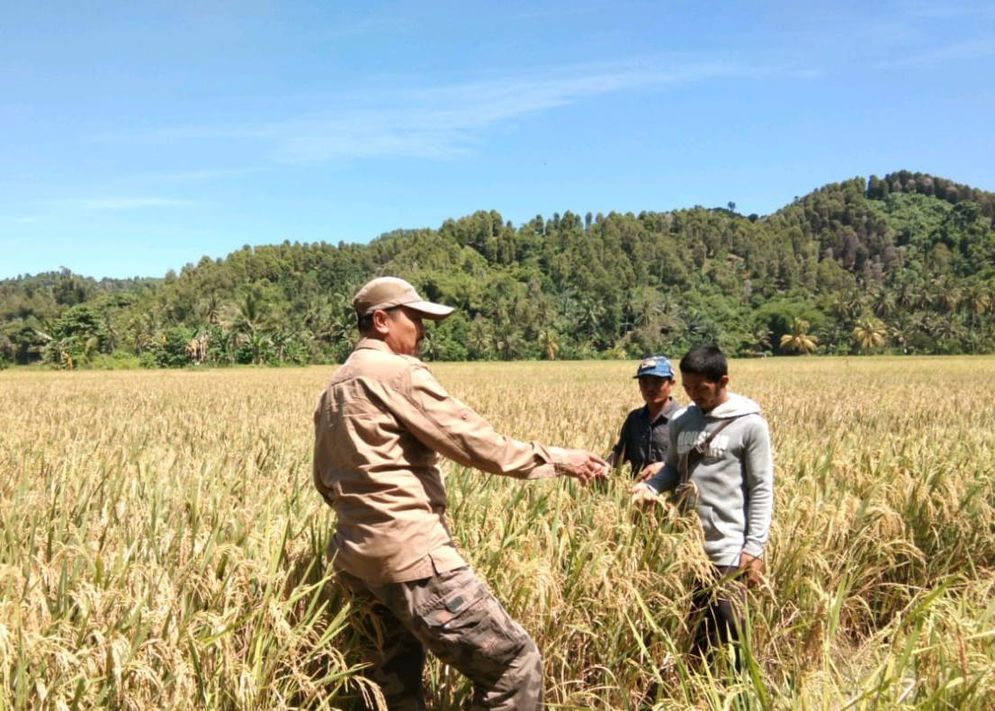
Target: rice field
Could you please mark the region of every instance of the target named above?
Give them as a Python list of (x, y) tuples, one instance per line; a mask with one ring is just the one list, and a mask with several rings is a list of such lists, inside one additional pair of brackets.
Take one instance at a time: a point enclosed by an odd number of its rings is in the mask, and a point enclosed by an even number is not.
[[(463, 552), (539, 644), (544, 656), (548, 706), (555, 709), (716, 708), (828, 709), (995, 708), (995, 409), (995, 357), (955, 358), (807, 358), (736, 361), (731, 366), (732, 388), (761, 402), (771, 426), (776, 458), (776, 504), (767, 584), (750, 596), (753, 631), (744, 673), (684, 664), (684, 618), (694, 574), (705, 566), (695, 521), (673, 517), (665, 508), (634, 516), (623, 476), (600, 488), (582, 489), (569, 480), (521, 483), (447, 464), (451, 526)], [(0, 709), (203, 709), (349, 708), (360, 696), (377, 697), (355, 653), (348, 606), (329, 572), (324, 552), (334, 519), (310, 482), (312, 404), (332, 368), (101, 372), (0, 371)], [(640, 403), (630, 361), (582, 363), (438, 364), (432, 368), (442, 383), (508, 435), (606, 453), (626, 412)], [(432, 709), (458, 709), (470, 694), (461, 676), (434, 662), (427, 667)], [(656, 669), (669, 654), (676, 666), (662, 676)], [(653, 681), (659, 686), (654, 700), (643, 696)]]

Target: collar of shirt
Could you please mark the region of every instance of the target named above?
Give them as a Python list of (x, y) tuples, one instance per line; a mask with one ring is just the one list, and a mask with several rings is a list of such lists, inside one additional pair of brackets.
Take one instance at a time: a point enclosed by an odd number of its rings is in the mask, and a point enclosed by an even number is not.
[[(671, 396), (655, 419), (653, 420), (651, 424), (655, 424), (660, 421), (667, 422), (672, 414), (680, 407), (678, 403)], [(649, 421), (649, 406), (645, 405), (642, 409), (643, 416)]]
[(367, 337), (363, 337), (357, 344), (354, 350), (365, 349), (371, 349), (389, 353), (393, 352), (387, 344), (383, 341), (375, 338)]

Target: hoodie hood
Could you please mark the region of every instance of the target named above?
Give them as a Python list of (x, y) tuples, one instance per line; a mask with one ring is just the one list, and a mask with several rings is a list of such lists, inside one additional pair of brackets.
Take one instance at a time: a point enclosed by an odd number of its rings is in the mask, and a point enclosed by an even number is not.
[(727, 419), (752, 414), (760, 414), (761, 410), (759, 405), (755, 401), (740, 395), (729, 392), (727, 400), (710, 411), (706, 416), (715, 419)]

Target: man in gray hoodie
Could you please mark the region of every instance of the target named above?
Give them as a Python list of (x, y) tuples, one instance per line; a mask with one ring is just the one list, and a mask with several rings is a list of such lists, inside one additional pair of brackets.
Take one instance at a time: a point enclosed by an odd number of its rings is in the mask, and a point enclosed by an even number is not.
[[(682, 385), (693, 404), (671, 422), (669, 454), (648, 479), (632, 488), (633, 503), (653, 502), (662, 491), (677, 491), (678, 498), (697, 511), (704, 534), (704, 549), (722, 582), (736, 577), (753, 586), (760, 580), (763, 569), (762, 558), (773, 514), (773, 464), (768, 426), (756, 402), (727, 390), (729, 381), (726, 356), (715, 346), (700, 346), (688, 352), (680, 362)], [(728, 585), (701, 585), (694, 591), (691, 620), (694, 631), (694, 652), (703, 656), (715, 643), (737, 642), (746, 622), (742, 614), (742, 589)]]

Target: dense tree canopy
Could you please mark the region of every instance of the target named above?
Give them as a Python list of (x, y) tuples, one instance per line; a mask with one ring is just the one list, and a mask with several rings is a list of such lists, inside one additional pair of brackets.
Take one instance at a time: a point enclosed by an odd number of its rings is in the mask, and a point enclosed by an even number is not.
[(394, 231), (365, 245), (289, 243), (243, 248), (220, 260), (204, 258), (160, 279), (94, 280), (63, 271), (0, 281), (0, 363), (46, 362), (65, 368), (86, 366), (333, 362), (346, 356), (356, 335), (350, 296), (371, 275), (390, 274), (408, 278), (426, 297), (457, 306), (457, 314), (430, 329), (423, 351), (427, 358), (456, 360), (543, 358), (638, 357), (654, 351), (678, 355), (694, 344), (710, 340), (735, 355), (874, 352), (959, 353), (995, 352), (995, 195), (925, 174), (904, 172), (826, 185), (767, 217), (738, 215), (733, 202), (722, 208), (581, 216), (568, 212), (514, 226), (495, 211), (481, 211), (431, 229)]

